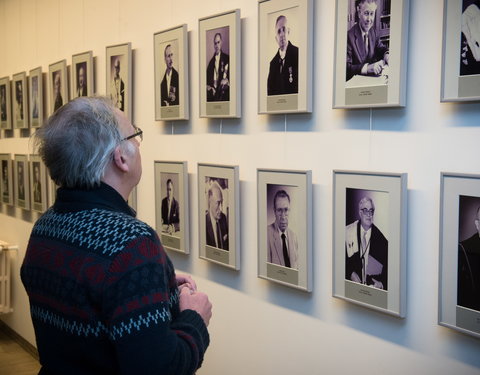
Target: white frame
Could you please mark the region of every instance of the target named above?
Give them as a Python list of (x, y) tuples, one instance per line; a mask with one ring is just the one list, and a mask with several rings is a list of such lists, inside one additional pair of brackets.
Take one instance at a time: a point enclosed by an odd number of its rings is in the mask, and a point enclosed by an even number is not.
[[(233, 166), (221, 165), (198, 163), (198, 203), (199, 225), (199, 257), (232, 269), (240, 270), (240, 216), (239, 193), (239, 166)], [(207, 203), (208, 195), (206, 181), (207, 176), (219, 179), (228, 179), (228, 191), (223, 190), (223, 203), (222, 212), (225, 213), (228, 206), (228, 235), (229, 249), (225, 250), (215, 247), (207, 245), (206, 232), (206, 215), (208, 211)]]
[[(198, 23), (199, 29), (199, 67), (200, 83), (199, 87), (200, 109), (200, 117), (219, 118), (237, 118), (241, 117), (241, 33), (240, 8), (226, 12), (199, 19)], [(214, 29), (222, 28), (229, 26), (229, 62), (228, 66), (229, 74), (229, 101), (214, 101), (208, 102), (206, 93), (207, 81), (206, 77), (207, 65), (206, 60), (212, 58), (207, 55), (207, 46), (206, 33)], [(213, 39), (209, 41), (213, 46)]]
[[(304, 171), (291, 170), (257, 169), (257, 181), (258, 249), (258, 277), (301, 290), (308, 292), (312, 292), (313, 282), (312, 227), (312, 174), (310, 170)], [(297, 207), (290, 211), (288, 228), (292, 230), (297, 235), (298, 247), (298, 258), (297, 267), (288, 267), (275, 263), (268, 262), (268, 235), (266, 229), (273, 222), (268, 219), (268, 214), (273, 206), (273, 197), (269, 197), (267, 189), (268, 185), (278, 186), (289, 194), (291, 204), (290, 208)]]
[(95, 91), (94, 82), (94, 70), (93, 55), (92, 51), (89, 51), (73, 55), (72, 54), (71, 74), (71, 96), (72, 100), (80, 96), (81, 95), (77, 95), (77, 64), (85, 64), (86, 68), (86, 78), (85, 78), (87, 86), (86, 96), (93, 96)]
[[(37, 68), (30, 70), (28, 79), (29, 107), (29, 114), (30, 124), (31, 128), (36, 128), (42, 126), (44, 121), (44, 89), (42, 67), (37, 67)], [(33, 95), (33, 86), (32, 82), (35, 77), (37, 78), (37, 114), (37, 118), (33, 118), (33, 104), (34, 100)]]
[[(407, 56), (409, 12), (409, 0), (397, 0), (391, 2), (389, 44), (389, 62), (388, 85), (383, 77), (354, 76), (350, 81), (346, 81), (347, 26), (348, 10), (351, 0), (336, 0), (336, 7), (335, 46), (333, 98), (333, 108), (361, 108), (384, 107), (404, 107), (406, 103)], [(352, 82), (356, 77), (360, 78), (357, 82)]]
[[(22, 72), (13, 75), (12, 82), (12, 113), (14, 121), (14, 128), (19, 129), (27, 129), (29, 126), (28, 96), (28, 92), (27, 79), (26, 72)], [(23, 105), (22, 110), (23, 119), (17, 118), (19, 116), (18, 109), (16, 105), (16, 86), (17, 82), (21, 82), (22, 88), (22, 101)]]
[[(14, 190), (15, 202), (15, 206), (16, 206), (25, 210), (30, 210), (30, 195), (29, 174), (29, 170), (28, 155), (24, 154), (14, 154), (14, 176), (15, 186)], [(18, 192), (19, 183), (18, 174), (18, 163), (23, 163), (24, 170), (23, 174), (24, 174), (23, 180), (24, 188), (24, 200), (20, 199)]]
[[(333, 296), (366, 307), (397, 317), (404, 318), (406, 314), (406, 262), (407, 186), (407, 174), (349, 171), (333, 170)], [(347, 207), (347, 188), (369, 191), (368, 195), (380, 198), (379, 194), (389, 193), (387, 199), (375, 202), (378, 207), (383, 206), (389, 209), (382, 212), (377, 209), (375, 215), (375, 223), (388, 240), (388, 259), (387, 276), (388, 288), (384, 290), (345, 279), (346, 245), (345, 247), (346, 238), (347, 214), (346, 209), (355, 210), (358, 202), (352, 202), (351, 206)]]
[[(313, 0), (259, 0), (258, 11), (258, 114), (304, 113), (311, 113), (313, 109), (313, 34)], [(298, 93), (268, 95), (268, 81), (270, 62), (278, 50), (278, 45), (274, 38), (275, 18), (281, 13), (287, 16), (290, 27), (290, 37), (295, 36), (292, 44), (298, 47)], [(293, 17), (293, 9), (297, 17)]]
[[(154, 90), (155, 94), (155, 120), (160, 121), (189, 120), (189, 64), (188, 41), (188, 34), (187, 25), (184, 24), (179, 26), (155, 33), (153, 37), (154, 47), (154, 72), (155, 78), (154, 82), (155, 86)], [(178, 88), (180, 92), (178, 99), (179, 105), (171, 105), (161, 106), (161, 84), (165, 75), (165, 71), (166, 67), (164, 55), (164, 49), (168, 43), (172, 43), (172, 48), (174, 41), (177, 47), (174, 51), (173, 67), (177, 72), (179, 76), (179, 81)]]
[(54, 82), (53, 73), (59, 71), (60, 71), (61, 83), (61, 89), (60, 93), (62, 97), (62, 105), (65, 105), (69, 100), (69, 95), (68, 97), (69, 90), (66, 59), (65, 59), (49, 65), (48, 81), (49, 105), (49, 110), (48, 112), (51, 116), (54, 112), (55, 103), (54, 92)]
[(127, 67), (125, 67), (125, 61), (123, 61), (120, 70), (120, 77), (124, 83), (124, 113), (131, 122), (133, 118), (133, 84), (132, 53), (131, 42), (115, 45), (106, 47), (106, 96), (112, 98), (111, 92), (112, 63), (111, 59), (115, 56), (121, 56), (124, 60), (126, 57)]
[[(14, 191), (13, 168), (12, 163), (11, 154), (2, 153), (0, 156), (0, 174), (1, 172), (0, 179), (0, 204), (13, 205), (13, 197)], [(6, 197), (4, 197), (3, 174), (3, 164), (4, 160), (7, 165), (7, 173), (8, 191)]]
[[(29, 162), (30, 189), (30, 195), (31, 209), (34, 211), (43, 212), (47, 209), (48, 201), (48, 192), (49, 186), (47, 182), (47, 172), (46, 167), (43, 162), (39, 155), (30, 155)], [(34, 163), (39, 163), (39, 175), (40, 189), (40, 201), (36, 202), (34, 183), (35, 179), (34, 172)]]
[(480, 311), (457, 305), (458, 277), (458, 252), (459, 244), (460, 196), (466, 196), (480, 199), (480, 175), (451, 173), (447, 172), (441, 172), (440, 201), (440, 219), (439, 232), (440, 236), (439, 279), (439, 291), (438, 324), (475, 337), (480, 338)]
[(480, 74), (460, 76), (461, 31), (462, 23), (462, 0), (444, 0), (443, 38), (442, 59), (442, 75), (441, 98), (441, 102), (470, 101), (476, 101), (480, 100)]
[(2, 121), (1, 118), (1, 107), (0, 110), (0, 129), (3, 130), (10, 130), (14, 127), (12, 127), (11, 94), (11, 84), (9, 76), (4, 77), (0, 78), (0, 86), (5, 85), (5, 101), (6, 106), (5, 110), (6, 114), (6, 120)]
[[(189, 217), (188, 186), (188, 163), (185, 161), (154, 161), (155, 187), (155, 198), (156, 230), (164, 247), (169, 250), (186, 254), (190, 254), (189, 240), (190, 236), (189, 229)], [(166, 181), (169, 179), (161, 174), (176, 175), (176, 181), (174, 181), (174, 191), (178, 192), (174, 196), (180, 206), (179, 211), (179, 226), (177, 231), (173, 233), (169, 233), (168, 228), (163, 225), (162, 216), (162, 202), (166, 195), (165, 192)]]

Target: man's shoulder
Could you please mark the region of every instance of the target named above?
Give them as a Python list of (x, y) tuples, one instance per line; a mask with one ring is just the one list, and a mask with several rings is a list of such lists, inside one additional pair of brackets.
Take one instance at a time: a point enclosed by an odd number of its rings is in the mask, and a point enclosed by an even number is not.
[(372, 236), (374, 236), (378, 239), (383, 241), (388, 242), (388, 241), (380, 229), (374, 224), (372, 224)]

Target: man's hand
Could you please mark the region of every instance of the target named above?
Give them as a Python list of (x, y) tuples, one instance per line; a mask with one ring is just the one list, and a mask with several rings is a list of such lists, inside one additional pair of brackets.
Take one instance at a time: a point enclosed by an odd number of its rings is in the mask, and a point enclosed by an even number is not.
[(380, 75), (382, 71), (384, 64), (384, 60), (380, 60), (376, 62), (368, 65), (367, 72), (369, 74)]
[(186, 287), (182, 287), (180, 291), (180, 312), (188, 309), (196, 311), (202, 318), (207, 326), (209, 325), (209, 322), (212, 315), (212, 305), (208, 298), (206, 294), (202, 292), (195, 292)]
[(197, 291), (197, 286), (195, 282), (191, 276), (189, 275), (181, 274), (177, 274), (179, 275), (176, 275), (177, 286), (178, 286), (180, 290), (184, 287), (188, 287), (193, 292)]

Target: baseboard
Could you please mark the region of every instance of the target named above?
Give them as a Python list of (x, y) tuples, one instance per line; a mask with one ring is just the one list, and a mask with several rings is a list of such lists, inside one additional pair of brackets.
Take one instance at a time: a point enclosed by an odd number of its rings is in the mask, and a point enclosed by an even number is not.
[(0, 329), (17, 343), (26, 351), (30, 354), (37, 360), (39, 360), (39, 357), (37, 349), (30, 343), (21, 336), (4, 322), (0, 319)]

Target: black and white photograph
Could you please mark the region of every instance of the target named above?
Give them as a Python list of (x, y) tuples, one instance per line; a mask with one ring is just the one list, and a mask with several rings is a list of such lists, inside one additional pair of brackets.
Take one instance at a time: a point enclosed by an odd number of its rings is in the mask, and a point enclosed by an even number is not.
[(201, 117), (240, 117), (241, 103), (241, 97), (240, 76), (241, 72), (240, 18), (240, 10), (233, 11), (205, 18), (199, 20), (200, 40), (200, 111)]
[(48, 87), (49, 95), (49, 115), (51, 115), (62, 106), (69, 101), (68, 92), (68, 86), (67, 71), (66, 60), (62, 60), (60, 61), (49, 65), (49, 83)]
[(13, 90), (13, 109), (14, 127), (16, 128), (23, 129), (28, 128), (29, 124), (28, 105), (27, 79), (25, 71), (14, 75), (12, 80)]
[(44, 91), (42, 68), (38, 67), (29, 71), (29, 107), (30, 127), (35, 128), (39, 127), (43, 124), (44, 116), (44, 102), (43, 89)]
[(270, 0), (259, 3), (259, 113), (311, 112), (312, 46), (312, 15), (313, 3), (309, 1), (298, 1)]
[(85, 96), (92, 96), (94, 93), (94, 78), (93, 59), (93, 55), (92, 51), (82, 53), (78, 54), (72, 56), (71, 81), (71, 86), (72, 90), (71, 95), (72, 99), (75, 98)]
[(480, 338), (480, 194), (480, 175), (476, 175), (441, 172), (440, 209), (440, 221), (439, 306), (438, 324)]
[(0, 79), (0, 129), (12, 129), (11, 118), (11, 101), (10, 103), (11, 98), (10, 81), (9, 77), (4, 77)]
[(306, 291), (312, 291), (312, 246), (311, 229), (312, 223), (311, 194), (311, 171), (289, 171), (258, 169), (257, 174), (258, 207), (259, 277)]
[(374, 0), (337, 0), (336, 41), (335, 45), (336, 49), (334, 100), (334, 107), (404, 106), (404, 89), (401, 84), (406, 70), (406, 43), (408, 38), (407, 29), (408, 1)]
[(39, 155), (31, 155), (29, 160), (30, 182), (30, 196), (31, 206), (32, 210), (40, 212), (44, 212), (47, 207), (48, 184), (47, 186), (47, 173), (46, 168), (43, 163)]
[(155, 74), (155, 119), (164, 121), (169, 120), (185, 120), (189, 118), (189, 105), (188, 54), (187, 24), (185, 24), (177, 27), (159, 32), (154, 34), (154, 52)]
[(406, 174), (402, 174), (346, 171), (334, 171), (334, 245), (333, 249), (334, 267), (334, 296), (367, 307), (392, 315), (400, 317), (405, 317), (406, 285), (405, 267), (406, 251)]
[(115, 107), (124, 112), (129, 120), (132, 120), (132, 52), (130, 43), (106, 47), (106, 94), (112, 101)]
[(198, 164), (199, 207), (200, 239), (200, 257), (235, 269), (239, 269), (239, 208), (238, 204), (239, 194), (238, 167), (222, 166), (203, 164)]
[(444, 0), (443, 48), (442, 83), (441, 100), (445, 102), (452, 101), (476, 101), (480, 100), (480, 0)]
[(189, 253), (188, 240), (188, 177), (187, 162), (163, 161), (155, 161), (154, 165), (155, 173), (156, 224), (156, 229), (161, 239), (162, 243), (167, 249), (187, 254)]
[(30, 193), (29, 178), (28, 159), (28, 155), (23, 155), (15, 154), (14, 159), (14, 175), (15, 197), (15, 204), (16, 206), (25, 210), (30, 210)]
[(9, 205), (13, 205), (13, 178), (12, 169), (11, 154), (0, 154), (1, 181), (0, 190), (1, 198), (0, 203)]

